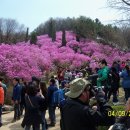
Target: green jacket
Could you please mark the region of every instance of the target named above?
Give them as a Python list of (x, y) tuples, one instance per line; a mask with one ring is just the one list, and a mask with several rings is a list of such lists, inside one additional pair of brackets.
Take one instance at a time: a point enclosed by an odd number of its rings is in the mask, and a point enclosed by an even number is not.
[(108, 78), (109, 69), (106, 65), (105, 67), (99, 70), (98, 73), (97, 86), (98, 87), (105, 86), (105, 88), (107, 84), (106, 83), (106, 82)]

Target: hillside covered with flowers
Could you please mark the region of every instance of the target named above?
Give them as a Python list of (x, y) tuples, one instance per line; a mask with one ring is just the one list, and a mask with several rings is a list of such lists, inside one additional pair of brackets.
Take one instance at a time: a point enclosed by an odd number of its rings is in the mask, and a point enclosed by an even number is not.
[(78, 42), (76, 40), (75, 34), (69, 31), (66, 31), (66, 39), (67, 43), (66, 46), (61, 46), (62, 40), (62, 32), (57, 32), (56, 35), (56, 41), (52, 43), (52, 39), (47, 36), (49, 35), (45, 35), (37, 36), (38, 40), (36, 45), (32, 44), (30, 44), (29, 40), (27, 43), (23, 42), (18, 43), (15, 45), (10, 45), (2, 43), (0, 46), (0, 74), (9, 78), (14, 78), (12, 77), (17, 76), (22, 77), (28, 80), (34, 75), (40, 77), (45, 71), (50, 70), (55, 70), (57, 66), (66, 67), (71, 69), (80, 68), (81, 66), (85, 66), (88, 62), (92, 68), (94, 68), (98, 66), (97, 62), (95, 62), (105, 58), (109, 64), (107, 65), (111, 65), (114, 60), (126, 60), (130, 58), (130, 53), (126, 53), (115, 48), (110, 47), (110, 46), (97, 43), (94, 41), (86, 40)]

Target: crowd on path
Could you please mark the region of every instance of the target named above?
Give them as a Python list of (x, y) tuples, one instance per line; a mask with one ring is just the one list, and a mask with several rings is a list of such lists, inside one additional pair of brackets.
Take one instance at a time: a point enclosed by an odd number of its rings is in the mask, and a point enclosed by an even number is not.
[[(12, 103), (14, 107), (14, 116), (12, 122), (16, 122), (18, 120), (23, 116), (23, 120), (20, 125), (26, 130), (30, 130), (32, 126), (33, 130), (40, 130), (40, 125), (42, 125), (42, 130), (46, 130), (50, 127), (55, 127), (56, 122), (56, 118), (55, 111), (56, 107), (60, 108), (61, 118), (60, 124), (61, 130), (97, 130), (98, 126), (109, 126), (114, 125), (109, 129), (114, 130), (115, 126), (119, 126), (123, 123), (124, 127), (130, 128), (130, 119), (128, 115), (124, 114), (123, 118), (119, 118), (118, 123), (115, 123), (115, 115), (108, 116), (108, 112), (113, 111), (112, 107), (108, 103), (112, 94), (113, 100), (112, 98), (113, 105), (119, 105), (120, 103), (118, 100), (119, 90), (119, 86), (123, 87), (125, 95), (123, 96), (125, 97), (124, 101), (126, 104), (126, 112), (130, 111), (130, 60), (124, 61), (114, 61), (111, 67), (108, 67), (107, 63), (108, 62), (104, 59), (98, 62), (100, 68), (91, 68), (88, 63), (87, 67), (79, 69), (71, 70), (60, 67), (57, 72), (57, 74), (50, 77), (49, 83), (34, 76), (32, 76), (32, 79), (29, 83), (25, 82), (23, 78), (19, 77), (14, 77), (12, 81), (13, 85), (12, 99)], [(4, 100), (6, 96), (7, 88), (4, 83), (2, 78), (0, 78), (0, 127), (2, 127), (2, 107), (4, 103)], [(49, 122), (47, 122), (45, 117), (47, 109), (49, 116)], [(91, 102), (95, 100), (97, 102)]]

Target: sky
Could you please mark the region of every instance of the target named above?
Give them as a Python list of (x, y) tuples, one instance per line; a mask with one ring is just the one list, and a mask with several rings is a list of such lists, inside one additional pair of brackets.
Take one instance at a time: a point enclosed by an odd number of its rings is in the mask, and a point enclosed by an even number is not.
[(50, 17), (57, 18), (75, 17), (84, 16), (88, 17), (94, 20), (96, 18), (97, 18), (104, 24), (112, 23), (114, 19), (115, 20), (119, 18), (119, 17), (117, 12), (107, 7), (107, 0), (0, 0), (0, 18), (7, 18), (16, 19), (20, 24), (24, 24), (27, 28), (28, 26), (31, 32), (32, 31), (42, 23), (43, 23), (49, 19)]

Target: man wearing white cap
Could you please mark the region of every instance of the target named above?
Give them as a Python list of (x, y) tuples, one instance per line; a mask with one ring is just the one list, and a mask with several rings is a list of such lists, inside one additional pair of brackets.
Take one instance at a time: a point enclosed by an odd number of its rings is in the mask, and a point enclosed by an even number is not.
[(91, 84), (89, 82), (82, 78), (79, 78), (74, 80), (69, 84), (70, 86), (70, 91), (65, 94), (65, 95), (69, 97), (62, 109), (61, 114), (61, 122), (62, 130), (96, 130), (98, 125), (104, 125), (108, 126), (114, 124), (115, 120), (115, 118), (111, 116), (112, 117), (108, 117), (108, 112), (113, 110), (112, 109), (112, 108), (104, 102), (97, 100), (98, 102), (98, 106), (94, 107), (95, 109), (91, 108), (88, 104), (89, 104), (90, 94), (90, 88)]

